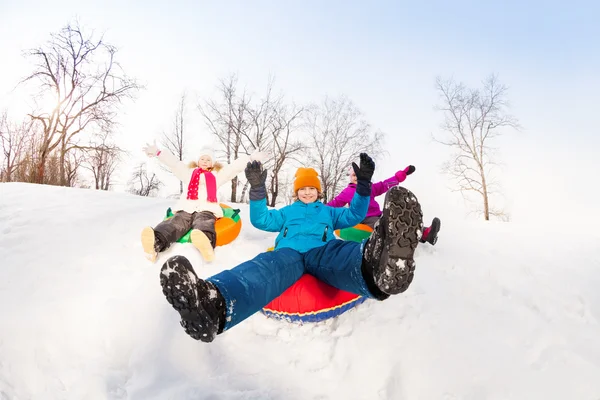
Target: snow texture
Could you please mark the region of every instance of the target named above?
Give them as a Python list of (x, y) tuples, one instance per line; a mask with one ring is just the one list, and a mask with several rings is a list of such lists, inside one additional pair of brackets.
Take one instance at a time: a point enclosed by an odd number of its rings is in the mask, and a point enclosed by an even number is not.
[(247, 206), (239, 205), (244, 226), (236, 242), (216, 249), (216, 262), (205, 266), (191, 244), (175, 244), (153, 264), (145, 260), (139, 239), (142, 227), (158, 223), (173, 200), (145, 198), (117, 193), (6, 182), (0, 186), (0, 400), (101, 399), (417, 399), (421, 400), (494, 399), (600, 399), (600, 249), (594, 228), (582, 226), (576, 231), (566, 224), (574, 211), (565, 206), (544, 224), (533, 227), (508, 223), (467, 222), (442, 215), (443, 227), (436, 247), (423, 243), (416, 249), (416, 277), (408, 291), (383, 302), (369, 301), (335, 319), (317, 324), (298, 325), (269, 319), (258, 313), (207, 345), (189, 338), (180, 326), (178, 315), (164, 299), (159, 283), (160, 266), (171, 255), (182, 254), (188, 257), (202, 278), (256, 256), (273, 244), (275, 234), (262, 232), (250, 226)]

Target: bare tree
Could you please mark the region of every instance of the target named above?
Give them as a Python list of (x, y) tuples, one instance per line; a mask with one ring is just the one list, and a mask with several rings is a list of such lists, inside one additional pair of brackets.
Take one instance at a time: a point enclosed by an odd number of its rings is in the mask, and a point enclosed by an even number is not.
[(55, 184), (58, 185), (63, 185), (73, 187), (77, 185), (80, 181), (80, 175), (79, 177), (80, 168), (85, 164), (86, 156), (83, 150), (75, 148), (62, 156), (57, 156), (60, 163), (59, 171), (55, 176), (60, 177), (60, 181)]
[[(38, 144), (38, 139), (39, 135), (31, 134), (25, 144), (23, 151), (23, 155), (17, 168), (13, 170), (11, 180), (18, 182), (24, 182), (33, 183), (35, 177), (34, 171), (36, 164), (36, 159)], [(31, 127), (35, 130), (35, 124)]]
[(252, 106), (249, 104), (247, 109), (249, 116), (249, 125), (246, 129), (239, 131), (243, 138), (242, 145), (247, 152), (249, 153), (256, 149), (267, 149), (271, 147), (273, 139), (272, 133), (277, 116), (283, 100), (283, 96), (273, 97), (273, 91), (274, 79), (270, 77), (267, 87), (265, 95), (259, 102), (258, 106)]
[[(186, 103), (186, 93), (182, 93), (174, 118), (172, 131), (168, 133), (163, 132), (163, 136), (161, 140), (161, 145), (177, 157), (180, 161), (184, 161), (185, 129)], [(183, 193), (183, 182), (180, 181), (180, 193)]]
[(42, 110), (31, 113), (30, 117), (42, 126), (42, 135), (37, 154), (34, 182), (44, 183), (45, 167), (48, 156), (57, 149), (60, 162), (61, 185), (68, 184), (68, 175), (65, 169), (67, 153), (72, 149), (85, 147), (76, 142), (82, 133), (95, 130), (109, 131), (116, 120), (116, 114), (118, 107), (124, 100), (133, 96), (141, 86), (123, 72), (120, 66), (115, 60), (117, 49), (113, 46), (104, 42), (103, 38), (98, 39), (85, 35), (79, 25), (67, 25), (54, 35), (46, 45), (31, 50), (26, 53), (35, 63), (34, 71), (21, 82), (35, 82), (39, 88), (38, 98), (51, 101), (53, 105), (51, 110)]
[(0, 145), (2, 149), (3, 162), (0, 166), (0, 181), (5, 182), (15, 181), (17, 177), (15, 173), (21, 165), (26, 156), (27, 143), (30, 137), (31, 131), (31, 124), (26, 122), (16, 124), (9, 121), (8, 115), (5, 110), (0, 116)]
[(161, 186), (163, 185), (153, 172), (151, 176), (149, 176), (145, 163), (140, 163), (135, 169), (129, 182), (129, 187), (128, 191), (133, 194), (141, 196), (154, 196)]
[(95, 189), (108, 191), (112, 184), (112, 177), (119, 162), (123, 150), (110, 141), (110, 132), (104, 132), (98, 136), (98, 143), (94, 144), (90, 149), (86, 150), (87, 155), (83, 167), (92, 172), (94, 180)]
[(335, 99), (327, 98), (319, 105), (313, 105), (307, 111), (305, 125), (310, 137), (312, 150), (307, 156), (310, 164), (315, 166), (321, 177), (323, 194), (326, 201), (334, 197), (341, 188), (344, 179), (352, 162), (358, 160), (359, 153), (366, 152), (374, 159), (382, 153), (383, 132), (374, 131), (365, 119), (361, 111), (345, 95)]
[[(264, 166), (271, 171), (268, 198), (270, 204), (275, 205), (279, 191), (279, 176), (284, 163), (302, 148), (299, 142), (293, 140), (293, 134), (298, 125), (298, 121), (303, 109), (285, 105), (283, 95), (273, 95), (274, 81), (273, 77), (269, 78), (264, 96), (255, 101), (245, 92), (238, 96), (237, 81), (234, 75), (227, 81), (221, 82), (221, 90), (223, 97), (221, 104), (207, 103), (208, 107), (201, 110), (211, 131), (230, 153), (236, 154), (233, 158), (237, 158), (242, 150), (248, 153), (258, 150), (271, 154), (272, 158), (263, 161)], [(237, 196), (240, 181), (236, 178), (234, 182), (235, 188), (232, 192), (231, 201), (239, 201)], [(249, 183), (244, 182), (239, 198), (240, 203), (245, 201)]]
[(306, 147), (303, 143), (295, 138), (295, 134), (299, 127), (302, 114), (306, 110), (293, 106), (282, 106), (277, 109), (277, 114), (273, 124), (273, 132), (272, 130), (273, 142), (272, 150), (273, 158), (273, 164), (271, 169), (269, 189), (270, 195), (270, 206), (275, 208), (281, 187), (288, 187), (287, 180), (282, 177), (283, 168), (287, 161), (293, 160), (298, 161), (297, 157), (300, 157), (301, 153)]
[(437, 108), (444, 113), (444, 121), (442, 128), (445, 133), (434, 140), (453, 149), (454, 154), (449, 162), (445, 164), (444, 171), (456, 180), (458, 189), (464, 196), (472, 192), (480, 194), (482, 202), (482, 212), (485, 220), (490, 220), (490, 214), (506, 221), (506, 213), (502, 210), (491, 207), (490, 195), (497, 191), (499, 183), (492, 174), (492, 169), (496, 164), (492, 156), (496, 149), (490, 146), (491, 141), (505, 132), (506, 128), (520, 129), (516, 118), (508, 114), (507, 87), (499, 83), (497, 77), (493, 75), (484, 80), (482, 89), (471, 89), (460, 83), (456, 83), (453, 79), (443, 80), (439, 77), (435, 83), (441, 99), (441, 105)]
[(279, 187), (288, 188), (287, 195), (281, 196), (283, 205), (288, 205), (292, 204), (295, 200), (293, 194), (293, 183), (294, 179), (291, 174), (280, 174), (278, 181)]
[[(273, 91), (274, 79), (271, 77), (268, 82), (265, 96), (255, 105), (249, 103), (247, 109), (249, 120), (248, 127), (240, 132), (242, 139), (241, 145), (248, 154), (255, 150), (260, 150), (270, 154), (273, 147), (273, 140), (276, 133), (277, 126), (276, 121), (279, 110), (282, 106), (283, 96), (274, 97), (272, 93)], [(245, 181), (239, 200), (244, 203), (249, 184)], [(266, 168), (270, 169), (271, 165), (271, 159), (262, 161)]]
[[(199, 105), (198, 108), (211, 134), (215, 135), (224, 148), (227, 163), (231, 163), (238, 158), (244, 149), (242, 142), (245, 134), (246, 134), (251, 123), (251, 116), (249, 110), (250, 99), (245, 90), (240, 96), (237, 91), (237, 78), (234, 74), (229, 79), (221, 81), (220, 89), (222, 98), (219, 102), (211, 101), (206, 101), (204, 105)], [(236, 202), (237, 194), (238, 178), (234, 177), (232, 181), (230, 201)]]
[[(259, 105), (258, 110), (250, 108), (253, 124), (250, 129), (253, 136), (247, 139), (253, 146), (272, 155), (262, 163), (269, 170), (268, 193), (268, 204), (274, 207), (278, 201), (280, 174), (286, 162), (294, 158), (305, 147), (300, 141), (295, 139), (295, 133), (297, 132), (303, 108), (298, 108), (294, 105), (287, 105), (283, 103), (283, 96), (274, 102), (270, 102), (268, 98)], [(241, 194), (239, 202), (245, 202), (248, 185), (246, 181)], [(267, 107), (264, 103), (270, 103)]]

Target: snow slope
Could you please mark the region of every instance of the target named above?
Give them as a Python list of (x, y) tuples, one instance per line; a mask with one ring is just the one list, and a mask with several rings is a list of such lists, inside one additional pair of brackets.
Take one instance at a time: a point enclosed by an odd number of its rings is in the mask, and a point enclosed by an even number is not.
[(417, 251), (417, 274), (409, 291), (382, 303), (369, 301), (338, 318), (318, 324), (297, 325), (271, 320), (259, 313), (207, 345), (190, 339), (178, 324), (178, 316), (161, 294), (158, 275), (163, 260), (177, 253), (188, 256), (201, 276), (207, 276), (251, 258), (271, 245), (275, 235), (256, 230), (249, 223), (247, 205), (239, 205), (244, 225), (240, 237), (228, 246), (216, 248), (217, 262), (204, 266), (192, 245), (176, 244), (153, 265), (143, 257), (138, 235), (143, 226), (157, 224), (174, 200), (146, 198), (117, 193), (16, 183), (1, 183), (0, 192), (0, 399), (375, 399), (600, 399), (600, 239), (591, 227), (568, 225), (576, 210), (560, 211), (536, 226), (499, 223), (467, 222), (442, 215), (442, 229), (437, 246), (421, 245)]

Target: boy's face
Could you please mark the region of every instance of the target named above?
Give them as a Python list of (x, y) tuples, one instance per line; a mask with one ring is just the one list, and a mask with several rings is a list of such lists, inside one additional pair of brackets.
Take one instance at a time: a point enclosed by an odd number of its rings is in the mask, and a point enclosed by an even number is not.
[(198, 166), (203, 169), (207, 169), (211, 167), (212, 167), (212, 161), (210, 156), (204, 155), (200, 157), (198, 161)]
[(308, 204), (316, 201), (318, 197), (318, 191), (316, 188), (312, 187), (303, 187), (298, 190), (297, 195), (298, 199), (305, 204)]

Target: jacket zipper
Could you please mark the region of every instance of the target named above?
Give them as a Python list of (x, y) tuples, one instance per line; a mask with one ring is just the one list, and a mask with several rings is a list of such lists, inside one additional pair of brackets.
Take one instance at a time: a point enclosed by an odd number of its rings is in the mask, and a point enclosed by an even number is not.
[(286, 237), (288, 230), (288, 228), (286, 227), (283, 234), (283, 237)]
[(322, 237), (322, 241), (325, 242), (326, 242), (327, 234), (328, 230), (328, 226), (326, 226), (324, 232), (323, 236)]

